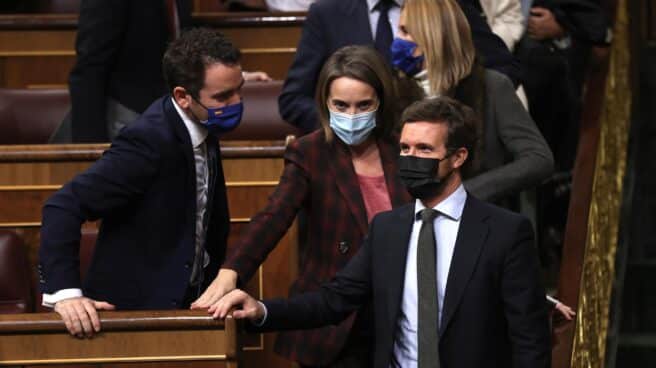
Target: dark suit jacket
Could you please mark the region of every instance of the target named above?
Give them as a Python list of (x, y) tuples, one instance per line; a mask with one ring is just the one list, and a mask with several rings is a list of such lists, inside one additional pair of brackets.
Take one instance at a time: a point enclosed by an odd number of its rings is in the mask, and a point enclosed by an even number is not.
[[(318, 121), (314, 99), (316, 82), (321, 68), (327, 58), (339, 48), (349, 45), (373, 45), (374, 43), (369, 21), (367, 5), (365, 0), (321, 0), (311, 5), (305, 22), (295, 58), (289, 71), (279, 101), (280, 114), (286, 121), (298, 127), (306, 133), (316, 129)], [(492, 33), (483, 16), (479, 6), (478, 10), (468, 2), (473, 0), (459, 0), (470, 24), (476, 48), (483, 58), (486, 66), (506, 74), (515, 82), (519, 81), (520, 67), (499, 37)]]
[(544, 7), (551, 10), (559, 24), (567, 31), (568, 35), (577, 40), (596, 45), (608, 45), (607, 32), (610, 26), (608, 18), (597, 0), (535, 0), (532, 5), (534, 7)]
[[(290, 143), (285, 153), (285, 167), (276, 191), (270, 196), (267, 206), (254, 217), (226, 258), (226, 263), (222, 266), (237, 271), (240, 281), (248, 281), (291, 224), (299, 211), (304, 210), (305, 236), (300, 239), (298, 278), (291, 288), (290, 295), (317, 289), (322, 283), (331, 279), (357, 251), (368, 227), (367, 216), (358, 181), (347, 146), (336, 137), (330, 144), (326, 142), (322, 129)], [(276, 345), (277, 352), (296, 361), (309, 365), (317, 365), (329, 363), (341, 350), (351, 330), (355, 315), (351, 317), (337, 325), (309, 331), (300, 331), (281, 334)], [(410, 198), (396, 175), (397, 169), (398, 144), (390, 140), (377, 140), (392, 206), (396, 207), (408, 202)]]
[[(109, 140), (105, 121), (106, 99), (111, 97), (135, 112), (141, 113), (155, 100), (167, 92), (162, 74), (161, 62), (169, 37), (164, 0), (114, 0), (110, 1), (82, 0), (80, 6), (80, 12), (76, 42), (76, 63), (69, 77), (69, 84), (72, 107), (71, 117), (74, 142), (105, 142)], [(191, 9), (189, 0), (177, 0), (181, 26), (186, 26), (190, 20)]]
[[(464, 207), (447, 283), (441, 323), (439, 351), (442, 367), (475, 368), (486, 367), (547, 368), (550, 361), (550, 336), (544, 290), (540, 283), (538, 258), (533, 243), (532, 227), (527, 219), (476, 199), (470, 195)], [(305, 294), (286, 300), (264, 301), (269, 313), (263, 329), (284, 329), (305, 328), (338, 322), (369, 300), (373, 300), (375, 323), (374, 367), (387, 368), (392, 354), (403, 289), (408, 244), (414, 217), (414, 203), (377, 215), (371, 223), (368, 235), (359, 251), (335, 279), (316, 292)]]
[[(99, 160), (86, 171), (77, 176), (49, 199), (43, 209), (43, 221), (39, 253), (42, 278), (41, 288), (44, 293), (50, 293), (67, 288), (81, 288), (78, 256), (81, 224), (85, 221), (102, 220), (93, 258), (82, 287), (85, 296), (115, 304), (119, 309), (159, 309), (180, 307), (188, 285), (195, 248), (196, 194), (195, 164), (189, 133), (174, 107), (170, 95), (155, 101), (134, 124), (123, 130)], [(209, 219), (206, 247), (211, 259), (204, 278), (208, 282), (213, 279), (223, 259), (229, 224), (229, 220), (223, 172), (216, 141), (207, 140), (210, 174), (208, 206)]]

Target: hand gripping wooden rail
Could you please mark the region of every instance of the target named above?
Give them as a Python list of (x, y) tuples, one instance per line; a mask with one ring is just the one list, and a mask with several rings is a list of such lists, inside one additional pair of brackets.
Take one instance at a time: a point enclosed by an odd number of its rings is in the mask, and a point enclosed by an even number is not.
[(89, 339), (80, 339), (70, 335), (58, 315), (54, 313), (40, 313), (0, 315), (0, 366), (35, 364), (89, 363), (151, 362), (196, 361), (223, 361), (226, 367), (237, 367), (239, 347), (237, 322), (230, 317), (223, 321), (214, 320), (204, 311), (185, 311), (136, 311), (100, 312), (101, 324), (101, 331)]

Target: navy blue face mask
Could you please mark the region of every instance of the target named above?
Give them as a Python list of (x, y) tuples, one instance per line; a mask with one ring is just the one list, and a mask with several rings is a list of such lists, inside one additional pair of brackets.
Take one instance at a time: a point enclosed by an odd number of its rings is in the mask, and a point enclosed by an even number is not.
[(413, 55), (418, 45), (416, 43), (398, 38), (395, 38), (392, 43), (391, 47), (392, 61), (393, 66), (403, 72), (410, 77), (414, 76), (421, 71), (424, 60), (424, 55), (414, 56)]
[(199, 120), (208, 130), (210, 134), (217, 135), (228, 132), (236, 128), (240, 123), (243, 113), (243, 104), (241, 101), (238, 103), (217, 108), (208, 108), (195, 98), (194, 98), (201, 106), (207, 110), (208, 118), (205, 120)]

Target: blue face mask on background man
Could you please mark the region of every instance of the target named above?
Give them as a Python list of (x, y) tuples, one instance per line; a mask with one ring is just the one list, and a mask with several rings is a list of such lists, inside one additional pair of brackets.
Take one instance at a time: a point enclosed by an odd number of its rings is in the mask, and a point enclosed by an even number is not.
[(392, 43), (391, 47), (392, 61), (393, 66), (403, 72), (410, 77), (414, 76), (421, 71), (424, 60), (424, 55), (414, 56), (413, 55), (418, 46), (416, 43), (398, 38), (395, 38)]
[(330, 126), (334, 132), (342, 141), (348, 145), (358, 145), (367, 139), (376, 125), (376, 110), (353, 115), (344, 113), (336, 112), (329, 109), (330, 121)]
[(218, 108), (209, 108), (205, 106), (199, 101), (195, 99), (201, 106), (207, 110), (208, 118), (205, 120), (200, 120), (200, 123), (206, 127), (211, 134), (216, 135), (228, 132), (236, 128), (240, 124), (243, 113), (243, 104), (241, 101), (238, 103), (225, 106)]

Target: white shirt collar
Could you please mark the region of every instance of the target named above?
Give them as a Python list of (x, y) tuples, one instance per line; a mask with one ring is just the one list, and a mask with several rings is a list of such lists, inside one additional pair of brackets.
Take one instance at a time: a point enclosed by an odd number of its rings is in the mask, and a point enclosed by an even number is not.
[[(367, 0), (367, 3), (369, 12), (373, 12), (374, 11), (374, 7), (378, 4), (380, 0)], [(403, 6), (404, 0), (393, 0), (396, 5), (400, 8)]]
[(436, 95), (432, 93), (431, 92), (430, 85), (430, 81), (428, 78), (428, 72), (426, 68), (415, 75), (413, 78), (418, 84), (422, 89), (427, 97), (435, 97)]
[[(463, 211), (467, 196), (466, 191), (461, 183), (458, 188), (445, 199), (432, 208), (456, 221), (459, 221)], [(417, 198), (415, 205), (415, 217), (422, 210), (426, 208), (422, 202)]]
[(188, 130), (193, 148), (196, 148), (202, 144), (208, 136), (208, 132), (206, 128), (190, 119), (184, 111), (180, 108), (172, 96), (172, 100), (175, 108), (182, 120)]

